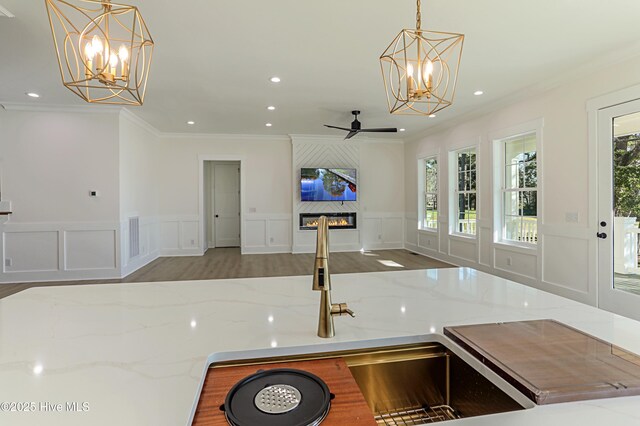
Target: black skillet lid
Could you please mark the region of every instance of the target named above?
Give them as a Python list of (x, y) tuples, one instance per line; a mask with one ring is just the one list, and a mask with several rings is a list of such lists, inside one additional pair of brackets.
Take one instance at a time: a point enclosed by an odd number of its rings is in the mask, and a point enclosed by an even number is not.
[(300, 426), (319, 425), (329, 411), (331, 395), (327, 386), (319, 377), (305, 371), (293, 369), (272, 369), (258, 372), (241, 380), (232, 387), (226, 397), (224, 407), (228, 422), (233, 426)]

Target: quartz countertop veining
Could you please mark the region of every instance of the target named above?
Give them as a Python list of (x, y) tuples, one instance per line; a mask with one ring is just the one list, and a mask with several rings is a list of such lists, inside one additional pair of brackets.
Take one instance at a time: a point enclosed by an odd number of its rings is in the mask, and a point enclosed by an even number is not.
[[(311, 276), (32, 288), (0, 300), (0, 425), (93, 425), (186, 425), (189, 420), (209, 361), (216, 353), (302, 346), (330, 351), (334, 345), (367, 340), (380, 340), (404, 336), (441, 334), (443, 326), (552, 318), (631, 351), (640, 354), (640, 323), (514, 282), (465, 268), (332, 275), (333, 300), (346, 301), (358, 316), (335, 318), (336, 338), (324, 340), (316, 336), (319, 294), (311, 290)], [(451, 424), (486, 426), (557, 426), (570, 424), (631, 426), (640, 424), (640, 396), (539, 406), (516, 412), (458, 420)], [(26, 403), (36, 410), (24, 411)]]

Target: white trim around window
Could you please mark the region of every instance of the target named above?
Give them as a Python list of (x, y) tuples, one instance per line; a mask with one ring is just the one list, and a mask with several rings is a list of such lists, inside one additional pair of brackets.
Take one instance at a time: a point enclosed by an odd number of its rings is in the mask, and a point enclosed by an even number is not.
[[(543, 184), (542, 175), (542, 155), (543, 119), (540, 119), (490, 133), (493, 152), (493, 171), (492, 175), (493, 187), (493, 205), (494, 243), (517, 247), (534, 251), (538, 249), (538, 232), (542, 224), (542, 193)], [(535, 163), (536, 185), (515, 183), (511, 185), (505, 183), (507, 168), (505, 157), (505, 142), (520, 140), (529, 145), (535, 140)], [(521, 225), (514, 230), (509, 231), (510, 227), (507, 220), (510, 216), (506, 210), (505, 201), (510, 193), (516, 198), (531, 196), (536, 198), (537, 210), (535, 220), (529, 219), (524, 228), (522, 222), (527, 214), (521, 211), (511, 217)], [(530, 161), (529, 167), (535, 165)]]
[[(449, 185), (448, 189), (449, 195), (449, 235), (476, 239), (478, 231), (477, 228), (478, 208), (479, 204), (478, 191), (479, 186), (478, 145), (472, 145), (449, 151), (448, 165)], [(464, 156), (465, 166), (460, 170), (459, 163), (461, 160), (460, 156)], [(460, 212), (460, 204), (464, 204), (464, 213)]]
[[(419, 156), (417, 165), (418, 169), (418, 229), (421, 230), (436, 232), (439, 226), (438, 221), (441, 205), (441, 181), (440, 177), (442, 168), (438, 154)], [(430, 173), (427, 162), (431, 164)]]

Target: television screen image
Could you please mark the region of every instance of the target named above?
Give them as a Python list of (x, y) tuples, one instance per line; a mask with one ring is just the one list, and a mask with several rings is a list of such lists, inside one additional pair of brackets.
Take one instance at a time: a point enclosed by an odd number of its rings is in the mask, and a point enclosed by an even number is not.
[(357, 201), (356, 186), (356, 169), (328, 168), (301, 168), (301, 201)]

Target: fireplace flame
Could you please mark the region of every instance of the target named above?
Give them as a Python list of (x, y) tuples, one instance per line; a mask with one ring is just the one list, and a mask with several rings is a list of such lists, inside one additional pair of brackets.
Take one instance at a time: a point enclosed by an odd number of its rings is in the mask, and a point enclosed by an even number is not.
[[(342, 226), (342, 227), (350, 225), (349, 221), (343, 218), (336, 218), (334, 219), (328, 219), (328, 225), (331, 226)], [(316, 227), (316, 229), (318, 225), (318, 221), (319, 220), (315, 219), (314, 220), (307, 222), (305, 226), (310, 227)]]

